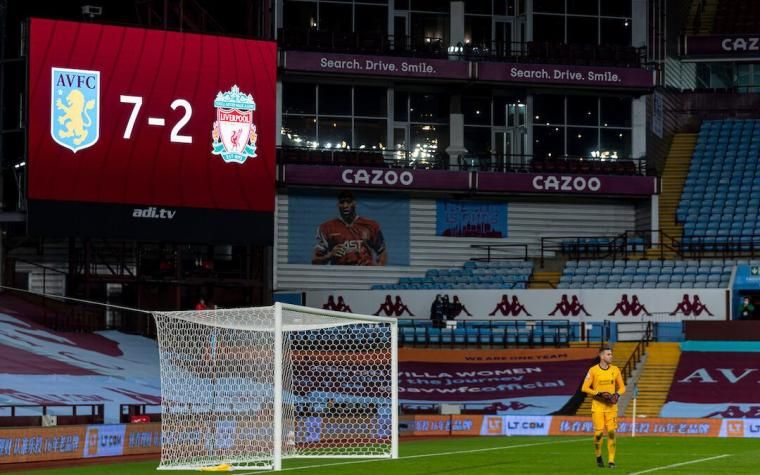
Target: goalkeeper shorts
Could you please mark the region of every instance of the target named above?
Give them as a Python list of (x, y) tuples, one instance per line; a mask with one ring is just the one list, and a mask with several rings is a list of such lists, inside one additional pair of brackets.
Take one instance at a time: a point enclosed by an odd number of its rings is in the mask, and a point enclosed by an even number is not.
[(613, 431), (617, 430), (617, 411), (594, 411), (592, 414), (593, 427), (595, 432)]

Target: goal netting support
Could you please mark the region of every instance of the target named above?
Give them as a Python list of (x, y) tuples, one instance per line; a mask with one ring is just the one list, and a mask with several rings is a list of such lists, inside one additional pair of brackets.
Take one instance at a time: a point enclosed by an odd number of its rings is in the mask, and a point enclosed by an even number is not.
[(278, 303), (271, 307), (154, 313), (157, 328), (160, 362), (162, 406), (162, 441), (160, 469), (280, 469), (284, 458), (397, 457), (397, 328), (395, 319), (329, 311)]

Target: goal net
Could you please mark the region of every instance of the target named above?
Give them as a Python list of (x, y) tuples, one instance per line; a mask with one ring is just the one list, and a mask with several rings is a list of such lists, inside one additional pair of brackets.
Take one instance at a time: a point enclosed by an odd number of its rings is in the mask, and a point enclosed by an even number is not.
[(271, 307), (154, 313), (157, 327), (160, 362), (162, 405), (162, 444), (160, 469), (280, 469), (282, 458), (319, 457), (397, 457), (397, 390), (396, 321), (389, 318), (342, 313), (278, 303)]

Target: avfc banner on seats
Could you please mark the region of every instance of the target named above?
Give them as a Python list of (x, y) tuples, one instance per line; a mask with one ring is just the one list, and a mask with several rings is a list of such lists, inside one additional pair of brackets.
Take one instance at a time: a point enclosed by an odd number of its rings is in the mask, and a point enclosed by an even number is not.
[(306, 291), (306, 305), (312, 307), (374, 315), (422, 319), (429, 319), (431, 306), (437, 295), (448, 295), (452, 305), (452, 316), (459, 320), (475, 319), (532, 320), (551, 319), (594, 322), (608, 320), (620, 322), (637, 321), (679, 322), (685, 320), (726, 320), (727, 297), (725, 289), (593, 289), (515, 290), (510, 289), (488, 290), (446, 289), (432, 290), (408, 290), (389, 289), (369, 291)]
[(760, 418), (760, 352), (707, 352), (690, 351), (682, 353), (668, 396), (667, 402), (661, 411), (661, 416), (666, 417), (744, 418)]
[(470, 404), (497, 414), (547, 415), (560, 410), (575, 393), (589, 367), (593, 365), (597, 349), (576, 349), (548, 350), (477, 350), (463, 351), (402, 349), (399, 355), (399, 400), (402, 406), (412, 411), (421, 405), (442, 403)]

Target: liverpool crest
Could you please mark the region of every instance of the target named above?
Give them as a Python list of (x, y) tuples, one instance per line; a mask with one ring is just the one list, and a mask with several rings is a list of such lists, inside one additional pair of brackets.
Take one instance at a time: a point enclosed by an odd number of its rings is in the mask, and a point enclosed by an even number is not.
[(53, 67), (52, 71), (51, 110), (51, 136), (56, 143), (75, 152), (94, 145), (99, 137), (100, 79), (100, 72), (84, 70)]
[(212, 137), (213, 141), (212, 148), (212, 154), (221, 155), (225, 162), (244, 163), (248, 157), (256, 157), (256, 127), (253, 123), (253, 112), (256, 108), (252, 95), (241, 92), (236, 84), (227, 92), (219, 92), (214, 102), (214, 106), (217, 111), (217, 120), (213, 123)]

